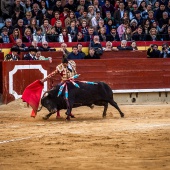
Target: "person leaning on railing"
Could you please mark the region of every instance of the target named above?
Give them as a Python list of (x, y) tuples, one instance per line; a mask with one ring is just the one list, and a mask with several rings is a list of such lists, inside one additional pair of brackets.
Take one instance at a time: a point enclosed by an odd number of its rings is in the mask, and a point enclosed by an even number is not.
[(158, 49), (158, 45), (156, 44), (151, 44), (147, 51), (147, 57), (150, 58), (160, 58), (160, 50)]
[(14, 46), (11, 48), (11, 52), (4, 57), (4, 61), (16, 61), (20, 60), (19, 53), (20, 53), (20, 49), (16, 46)]

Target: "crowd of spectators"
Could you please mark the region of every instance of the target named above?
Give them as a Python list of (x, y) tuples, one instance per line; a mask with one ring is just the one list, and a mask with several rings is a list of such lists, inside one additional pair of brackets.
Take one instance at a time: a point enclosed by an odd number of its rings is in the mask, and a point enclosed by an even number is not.
[(4, 24), (1, 29), (0, 43), (14, 43), (18, 38), (22, 38), (23, 42), (31, 42), (35, 40), (39, 42), (45, 41), (50, 42), (80, 42), (93, 40), (94, 35), (99, 35), (100, 41), (118, 41), (122, 40), (131, 41), (133, 40), (138, 41), (168, 41), (170, 38), (170, 0), (95, 0), (67, 0), (69, 1), (61, 0), (1, 0), (1, 14)]
[[(66, 0), (1, 0), (1, 16), (2, 20), (0, 32), (0, 43), (12, 43), (22, 51), (27, 50), (28, 52), (28, 48), (24, 46), (24, 43), (30, 43), (34, 42), (38, 43), (42, 43), (42, 47), (36, 47), (33, 45), (36, 50), (45, 51), (56, 50), (48, 47), (48, 42), (59, 42), (63, 43), (72, 42), (90, 42), (89, 49), (89, 53), (88, 57), (80, 52), (79, 47), (73, 47), (73, 51), (66, 57), (73, 59), (76, 57), (81, 58), (81, 57), (85, 58), (93, 56), (93, 50), (94, 52), (94, 58), (99, 58), (103, 51), (115, 50), (137, 50), (136, 41), (170, 41), (170, 0)], [(111, 41), (121, 41), (121, 45), (116, 48), (111, 47)], [(99, 43), (104, 41), (108, 42), (105, 49)], [(126, 46), (128, 40), (132, 42), (131, 46)], [(63, 47), (63, 54), (67, 55)]]

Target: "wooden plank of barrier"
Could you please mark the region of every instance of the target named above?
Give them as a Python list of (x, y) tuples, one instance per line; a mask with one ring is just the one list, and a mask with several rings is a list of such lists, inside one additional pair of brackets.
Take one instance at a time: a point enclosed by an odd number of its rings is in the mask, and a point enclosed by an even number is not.
[(0, 94), (4, 93), (3, 92), (3, 84), (2, 86), (3, 82), (3, 77), (2, 79), (3, 75), (2, 70), (2, 65), (3, 61), (1, 59), (0, 62), (0, 78), (1, 76), (0, 81)]
[(141, 51), (137, 50), (139, 51), (107, 51), (103, 52), (103, 53), (100, 58), (102, 59), (106, 59), (119, 58), (147, 58), (147, 51), (143, 50), (145, 51)]

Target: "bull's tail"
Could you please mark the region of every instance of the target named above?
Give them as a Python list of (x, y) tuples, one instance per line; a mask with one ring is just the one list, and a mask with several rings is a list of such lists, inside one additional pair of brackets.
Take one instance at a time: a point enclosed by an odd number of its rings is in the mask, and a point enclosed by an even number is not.
[(37, 112), (40, 112), (41, 111), (43, 106), (42, 105), (38, 108)]

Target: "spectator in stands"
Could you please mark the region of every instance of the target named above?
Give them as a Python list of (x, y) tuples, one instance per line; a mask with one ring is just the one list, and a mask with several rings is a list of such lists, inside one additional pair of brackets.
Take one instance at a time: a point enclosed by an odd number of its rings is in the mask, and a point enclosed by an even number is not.
[(22, 39), (17, 39), (16, 42), (16, 46), (20, 49), (21, 53), (23, 51), (28, 51), (28, 49), (24, 43), (23, 45)]
[(84, 59), (100, 59), (100, 57), (95, 54), (95, 49), (92, 47), (90, 47), (89, 50), (87, 57), (86, 55)]
[(50, 20), (52, 21), (50, 22), (52, 26), (54, 26), (57, 20), (58, 22), (60, 15), (59, 11), (57, 11), (54, 13), (54, 17)]
[(17, 23), (14, 27), (14, 28), (18, 28), (20, 31), (21, 36), (24, 36), (25, 30), (25, 26), (23, 24), (23, 19), (19, 19)]
[(170, 58), (170, 55), (169, 46), (164, 44), (162, 48), (162, 51), (160, 53), (160, 58)]
[(158, 50), (158, 45), (156, 44), (151, 44), (147, 51), (147, 57), (150, 58), (160, 58), (160, 50)]
[(39, 26), (38, 27), (36, 18), (31, 18), (30, 23), (28, 27), (29, 28), (31, 29), (32, 34), (36, 32), (36, 30)]
[(92, 4), (94, 7), (94, 11), (100, 11), (100, 12), (102, 16), (102, 8), (100, 4), (99, 5), (99, 0), (93, 0), (92, 3)]
[(139, 5), (138, 10), (140, 10), (142, 12), (146, 10), (147, 6), (146, 1), (144, 0), (142, 0)]
[(60, 19), (62, 23), (62, 26), (65, 27), (65, 20), (69, 14), (69, 10), (70, 11), (68, 8), (64, 8), (63, 12), (60, 14)]
[(73, 46), (72, 48), (72, 52), (68, 55), (67, 59), (83, 59), (83, 57), (78, 51), (78, 47), (77, 46)]
[(46, 37), (47, 42), (59, 42), (58, 38), (59, 38), (55, 30), (55, 27), (53, 27), (50, 29), (51, 30), (47, 32)]
[(45, 14), (47, 10), (47, 6), (45, 0), (41, 0), (40, 3), (40, 10), (41, 10), (43, 14)]
[(52, 11), (59, 11), (57, 12), (61, 13), (63, 12), (63, 8), (61, 2), (61, 0), (56, 0), (56, 2), (52, 9), (54, 10)]
[(29, 53), (24, 55), (24, 60), (38, 60), (38, 58), (36, 56), (37, 49), (34, 48), (34, 46), (30, 46), (28, 50), (29, 52)]
[(45, 15), (45, 19), (48, 19), (49, 20), (49, 24), (52, 22), (50, 22), (52, 18), (54, 18), (53, 12), (52, 8), (47, 8), (47, 12), (43, 15)]
[(113, 25), (114, 27), (114, 24), (112, 20), (110, 19), (109, 18), (105, 26), (106, 28), (106, 34), (109, 34), (111, 31)]
[[(105, 0), (105, 3), (102, 7), (102, 15), (104, 19), (106, 16), (106, 11), (110, 11), (111, 15), (113, 16), (113, 15), (115, 11), (114, 7), (113, 6), (110, 2), (110, 0)], [(113, 18), (118, 19), (116, 17)], [(119, 5), (119, 7), (120, 7), (120, 6)], [(117, 21), (117, 20), (116, 19), (116, 21)]]
[(63, 27), (62, 32), (63, 33), (59, 34), (59, 42), (72, 42), (72, 39), (70, 33), (69, 35), (66, 28), (64, 28)]
[(14, 1), (12, 0), (1, 0), (1, 6), (2, 16), (5, 21), (6, 19), (11, 17), (10, 13), (11, 7), (12, 6), (13, 6)]
[(21, 12), (24, 13), (24, 7), (20, 4), (21, 0), (14, 0), (14, 3), (12, 3), (9, 13), (11, 17), (15, 12), (16, 7), (17, 8), (20, 9)]
[(164, 34), (162, 38), (163, 38), (163, 41), (170, 41), (170, 26), (168, 26), (167, 34)]
[(75, 13), (77, 19), (83, 15), (84, 10), (84, 6), (78, 5), (77, 7), (77, 11)]
[(20, 33), (20, 30), (17, 28), (16, 27), (13, 31), (13, 33), (9, 36), (10, 42), (11, 43), (16, 43), (17, 38), (18, 39), (21, 39), (22, 37)]
[(73, 40), (77, 35), (78, 33), (78, 27), (76, 26), (76, 22), (77, 21), (73, 20), (70, 22), (70, 26), (67, 27), (68, 34), (72, 35), (71, 36), (72, 42)]
[(132, 39), (132, 40), (137, 41), (145, 41), (146, 40), (146, 36), (143, 32), (143, 30), (141, 26), (139, 26), (136, 33), (133, 34)]
[(122, 36), (121, 39), (122, 40), (131, 41), (132, 39), (132, 32), (131, 27), (127, 27), (125, 30), (125, 31)]
[[(151, 21), (150, 23), (149, 19), (146, 19), (144, 22), (142, 28), (143, 26), (143, 32), (147, 35), (148, 35), (151, 28)], [(154, 19), (153, 21), (155, 21)]]
[(14, 46), (11, 48), (11, 53), (6, 55), (4, 58), (4, 61), (16, 61), (20, 60), (20, 59), (19, 55), (18, 55), (20, 51), (18, 47)]
[(23, 19), (23, 23), (25, 27), (28, 27), (29, 26), (31, 22), (32, 14), (29, 10), (27, 13), (26, 11), (26, 14), (24, 18)]
[(13, 29), (14, 29), (12, 25), (12, 20), (9, 18), (8, 17), (5, 21), (5, 24), (2, 28), (2, 30), (5, 26), (8, 30), (8, 35), (9, 35), (13, 33)]
[(146, 8), (142, 13), (141, 11), (141, 16), (144, 20), (148, 18), (148, 12), (152, 10), (152, 5), (150, 4), (148, 4)]
[[(148, 16), (146, 20), (149, 20), (150, 24), (152, 21), (157, 21), (155, 17), (154, 18), (154, 13), (151, 9), (151, 11), (148, 11)], [(145, 21), (145, 20), (144, 19), (144, 21)]]
[(78, 51), (82, 56), (83, 60), (85, 56), (85, 54), (82, 50), (82, 46), (83, 47), (81, 43), (79, 43), (77, 44), (78, 50)]
[(107, 36), (106, 33), (106, 28), (105, 27), (101, 27), (99, 31), (99, 38), (101, 42), (106, 41)]
[(127, 4), (128, 5), (124, 8), (129, 12), (132, 12), (133, 10), (132, 4), (133, 6), (132, 1), (128, 1)]
[(132, 50), (134, 49), (130, 46), (127, 46), (127, 41), (126, 40), (122, 40), (121, 43), (121, 45), (117, 47), (119, 51), (120, 50)]
[(91, 20), (88, 16), (87, 14), (87, 10), (84, 10), (83, 13), (83, 15), (77, 19), (80, 21), (80, 26), (82, 23), (82, 21), (86, 21), (87, 22), (87, 26), (91, 26)]
[(74, 4), (74, 0), (68, 0), (68, 3), (63, 7), (66, 8), (70, 9), (70, 11), (76, 12), (76, 5)]
[(26, 28), (24, 34), (23, 38), (22, 39), (23, 42), (31, 43), (33, 40), (33, 36), (30, 29), (28, 28)]
[(76, 21), (77, 20), (74, 12), (72, 11), (71, 11), (65, 20), (65, 27), (69, 27), (70, 26), (72, 21)]
[(48, 46), (48, 42), (47, 41), (43, 41), (45, 42), (42, 42), (42, 46), (39, 47), (39, 50), (42, 51), (56, 51), (55, 48), (52, 48)]
[(89, 42), (90, 40), (90, 42), (93, 41), (93, 38), (95, 34), (94, 29), (93, 27), (89, 27), (88, 29), (88, 33), (85, 35), (84, 36), (84, 40)]
[(99, 57), (100, 59), (100, 57), (103, 53), (103, 51), (102, 46), (100, 42), (99, 37), (98, 35), (95, 35), (93, 40), (90, 44), (89, 47), (93, 47), (95, 50), (95, 55)]
[(49, 24), (49, 19), (44, 19), (43, 21), (43, 25), (41, 25), (42, 30), (43, 34), (47, 34), (48, 30), (49, 32), (52, 26)]
[(158, 9), (154, 12), (154, 16), (158, 22), (161, 17), (162, 19), (163, 13), (164, 12), (166, 11), (165, 6), (165, 4), (161, 3), (160, 4), (159, 9)]
[(158, 35), (157, 30), (156, 28), (151, 28), (149, 32), (149, 35), (146, 35), (146, 41), (161, 41), (160, 35)]
[(32, 8), (32, 4), (31, 0), (26, 0), (25, 11), (27, 12), (31, 12)]
[(112, 42), (108, 41), (106, 43), (106, 47), (102, 49), (104, 50), (102, 51), (118, 51), (117, 47), (113, 47), (112, 44)]
[(42, 25), (43, 15), (42, 11), (39, 9), (39, 5), (36, 3), (34, 3), (33, 6), (33, 8), (31, 12), (32, 12), (32, 17), (36, 19), (37, 21), (37, 25), (40, 26)]
[(70, 53), (67, 49), (67, 44), (66, 43), (62, 43), (61, 46), (61, 48), (62, 49), (58, 50), (63, 52), (63, 58), (67, 58)]
[(21, 12), (20, 8), (16, 7), (14, 10), (14, 13), (12, 15), (12, 24), (15, 25), (16, 25), (19, 19), (23, 19), (23, 18), (25, 14), (22, 12)]
[(131, 46), (133, 50), (134, 51), (138, 50), (138, 48), (136, 42), (134, 40), (131, 42)]
[(96, 30), (96, 31), (99, 35), (100, 29), (101, 28), (105, 28), (106, 30), (106, 26), (104, 24), (104, 20), (103, 19), (99, 19), (98, 24)]
[(52, 58), (50, 57), (45, 57), (41, 55), (41, 51), (38, 50), (36, 53), (36, 58), (39, 60), (48, 60), (51, 64), (52, 62)]
[(161, 19), (159, 21), (159, 27), (162, 29), (158, 31), (162, 32), (160, 33), (162, 34), (167, 34), (167, 30), (169, 23), (170, 20), (168, 16), (168, 14), (165, 10), (165, 12), (163, 12), (162, 16), (163, 15)]
[(57, 20), (59, 21), (56, 21), (55, 25), (54, 25), (57, 36), (59, 36), (60, 33), (61, 35), (62, 31), (62, 24), (61, 20)]
[(137, 32), (137, 31), (138, 25), (137, 27), (138, 23), (137, 20), (133, 19), (132, 19), (130, 23), (130, 26), (132, 31), (132, 35)]
[(108, 24), (108, 20), (111, 20), (112, 21), (112, 25), (115, 25), (115, 21), (113, 17), (111, 16), (111, 12), (110, 11), (106, 11), (106, 17), (104, 18), (104, 22), (106, 26)]
[(120, 41), (119, 35), (118, 35), (117, 31), (116, 26), (112, 26), (110, 33), (107, 35), (106, 41)]
[(10, 43), (9, 37), (8, 34), (8, 29), (5, 27), (3, 27), (2, 32), (0, 36), (0, 43)]
[(93, 5), (89, 5), (88, 8), (88, 12), (87, 16), (91, 19), (96, 16), (96, 11), (94, 10), (94, 6)]
[(153, 6), (153, 10), (154, 12), (159, 9), (159, 5), (160, 5), (159, 1), (155, 1), (157, 2), (154, 2)]
[(91, 19), (91, 23), (92, 27), (96, 29), (98, 25), (98, 21), (101, 19), (102, 19), (100, 15), (100, 11), (97, 11), (96, 14), (96, 16)]
[(41, 42), (46, 41), (46, 39), (45, 35), (44, 35), (41, 27), (37, 27), (36, 30), (37, 31), (33, 33), (33, 40), (39, 43), (43, 43)]
[(138, 9), (138, 6), (135, 2), (132, 6), (132, 16), (134, 19), (135, 15), (135, 14)]
[(120, 20), (120, 24), (125, 23), (123, 22), (128, 21), (130, 24), (130, 20), (128, 11), (125, 11), (123, 14), (123, 16)]
[(80, 25), (78, 29), (79, 29), (79, 30), (83, 35), (84, 37), (88, 32), (87, 21), (86, 20), (82, 20), (82, 24), (81, 22)]
[(119, 33), (119, 38), (122, 39), (122, 36), (126, 29), (129, 25), (129, 23), (130, 22), (126, 21), (120, 25), (119, 26), (117, 29), (118, 35)]
[(38, 43), (36, 40), (33, 40), (31, 44), (31, 47), (32, 45), (35, 49), (39, 50)]
[(143, 21), (144, 23), (142, 16), (141, 18), (141, 13), (138, 9), (135, 13), (135, 15), (134, 20), (135, 18), (138, 23), (138, 26), (143, 24)]
[(80, 32), (78, 32), (77, 36), (74, 37), (72, 41), (73, 42), (84, 42), (84, 38), (82, 33)]
[[(125, 8), (124, 10), (125, 6), (123, 2), (120, 2), (119, 5), (119, 9), (114, 12), (114, 17), (116, 24), (116, 26), (118, 26), (122, 24), (121, 22), (121, 18), (122, 18), (125, 11)], [(127, 12), (128, 12), (128, 11), (127, 10)]]

